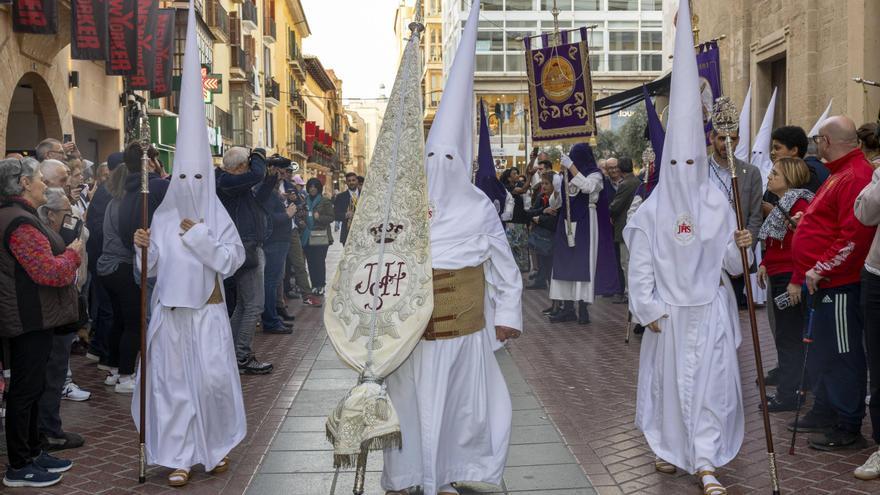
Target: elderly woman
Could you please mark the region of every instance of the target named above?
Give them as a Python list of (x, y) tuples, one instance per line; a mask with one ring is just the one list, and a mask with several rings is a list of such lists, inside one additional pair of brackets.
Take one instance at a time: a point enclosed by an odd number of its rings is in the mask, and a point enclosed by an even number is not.
[(301, 235), (301, 240), (308, 267), (312, 287), (315, 295), (323, 295), (326, 282), (326, 259), (328, 248), (333, 241), (330, 229), (334, 213), (332, 202), (323, 196), (323, 184), (316, 178), (310, 178), (306, 185), (306, 225)]
[(75, 286), (76, 273), (80, 263), (83, 244), (78, 239), (66, 244), (61, 235), (38, 218), (36, 208), (46, 204), (46, 187), (33, 159), (8, 159), (0, 161), (0, 233), (8, 240), (7, 248), (0, 251), (0, 337), (9, 339), (10, 355), (10, 381), (7, 396), (6, 422), (5, 426), (9, 465), (3, 480), (4, 485), (11, 487), (45, 487), (59, 483), (62, 473), (72, 467), (71, 461), (56, 458), (41, 450), (38, 426), (38, 402), (46, 385), (47, 363), (52, 346), (54, 332), (78, 322), (77, 290)]

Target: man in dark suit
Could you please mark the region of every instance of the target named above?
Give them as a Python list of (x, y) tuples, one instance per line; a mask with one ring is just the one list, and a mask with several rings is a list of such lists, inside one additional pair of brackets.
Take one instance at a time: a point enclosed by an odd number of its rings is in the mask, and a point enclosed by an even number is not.
[(341, 193), (337, 194), (334, 200), (334, 204), (335, 220), (342, 223), (340, 238), (341, 243), (345, 245), (348, 236), (351, 220), (356, 209), (358, 200), (360, 195), (360, 186), (357, 174), (353, 172), (349, 172), (345, 174), (345, 179), (348, 189)]
[(627, 248), (623, 240), (622, 233), (627, 221), (627, 213), (633, 200), (636, 190), (640, 184), (639, 180), (633, 173), (633, 161), (627, 157), (621, 157), (617, 162), (616, 167), (620, 170), (621, 177), (618, 183), (616, 192), (609, 207), (614, 233), (614, 244), (617, 257), (619, 278), (622, 282), (621, 287), (622, 292), (614, 303), (625, 303), (626, 279), (627, 266), (629, 258)]

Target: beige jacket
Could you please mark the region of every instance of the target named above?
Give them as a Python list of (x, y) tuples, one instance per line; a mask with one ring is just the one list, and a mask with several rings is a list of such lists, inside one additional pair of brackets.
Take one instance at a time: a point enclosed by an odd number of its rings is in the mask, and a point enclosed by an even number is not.
[[(867, 226), (875, 226), (880, 225), (880, 168), (876, 168), (872, 177), (872, 182), (860, 193), (855, 202), (854, 207), (855, 217), (863, 224)], [(876, 270), (880, 270), (880, 230), (878, 230), (875, 236), (869, 253), (866, 260), (867, 265)]]

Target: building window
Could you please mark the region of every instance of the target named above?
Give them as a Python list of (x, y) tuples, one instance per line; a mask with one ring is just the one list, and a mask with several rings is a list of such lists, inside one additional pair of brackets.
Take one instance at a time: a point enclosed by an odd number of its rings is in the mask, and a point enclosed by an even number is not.
[(506, 0), (506, 10), (511, 11), (530, 11), (534, 10), (534, 0)]
[(662, 71), (662, 56), (659, 54), (645, 54), (641, 56), (641, 71)]
[(638, 55), (634, 54), (609, 54), (608, 58), (609, 70), (612, 71), (638, 71)]
[(641, 31), (641, 50), (646, 51), (662, 51), (662, 32), (658, 31)]
[(506, 68), (507, 72), (524, 72), (525, 68), (524, 53), (518, 53), (514, 54), (508, 54), (506, 58), (507, 60), (507, 64)]
[(662, 0), (641, 0), (641, 11), (662, 11)]
[[(557, 8), (561, 11), (571, 11), (571, 0), (556, 0)], [(551, 11), (553, 7), (554, 0), (540, 0), (540, 10), (545, 11)]]
[(614, 51), (637, 51), (637, 45), (636, 41), (638, 32), (634, 31), (611, 31), (609, 34), (609, 50)]
[(485, 52), (504, 51), (504, 33), (499, 31), (491, 32), (479, 31), (477, 37), (477, 41), (476, 48), (477, 52)]
[(591, 52), (598, 52), (604, 50), (604, 33), (601, 31), (594, 30), (588, 30), (588, 45)]
[(639, 0), (608, 0), (608, 11), (639, 11)]
[(574, 0), (574, 11), (597, 11), (601, 10), (601, 0)]
[(502, 72), (504, 69), (504, 59), (503, 55), (494, 55), (476, 54), (476, 72)]
[(273, 112), (266, 110), (266, 126), (267, 144), (267, 148), (273, 148), (275, 145), (274, 138), (275, 140), (274, 131), (274, 123)]
[(600, 54), (591, 54), (589, 56), (590, 66), (591, 72), (605, 72), (606, 68), (604, 62), (604, 55)]
[[(486, 11), (503, 11), (503, 0), (486, 0), (482, 2), (482, 9)], [(468, 9), (470, 5), (470, 2), (468, 2)]]

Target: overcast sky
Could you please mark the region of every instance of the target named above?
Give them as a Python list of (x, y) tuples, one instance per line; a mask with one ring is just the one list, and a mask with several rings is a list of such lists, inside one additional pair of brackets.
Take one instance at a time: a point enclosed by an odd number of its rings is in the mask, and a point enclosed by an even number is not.
[(303, 41), (303, 53), (318, 56), (326, 69), (333, 69), (343, 81), (343, 98), (372, 98), (378, 96), (380, 84), (386, 84), (386, 95), (390, 93), (396, 73), (398, 61), (398, 51), (393, 26), (395, 12), (400, 0), (301, 0), (312, 35)]

